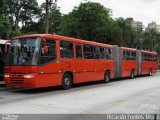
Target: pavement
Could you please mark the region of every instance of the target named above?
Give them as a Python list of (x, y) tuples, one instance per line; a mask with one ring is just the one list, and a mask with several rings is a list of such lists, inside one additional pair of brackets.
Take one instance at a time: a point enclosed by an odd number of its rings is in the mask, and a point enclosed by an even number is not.
[(109, 83), (105, 84), (98, 82), (77, 85), (73, 88), (69, 90), (62, 90), (58, 87), (45, 88), (41, 89), (32, 89), (28, 90), (20, 89), (15, 89), (5, 88), (5, 86), (0, 86), (0, 113), (28, 114), (32, 113), (33, 114), (91, 114), (122, 113), (143, 113), (154, 113), (152, 114), (160, 113), (160, 73), (156, 73), (158, 74), (151, 76), (137, 77), (134, 79), (127, 79), (114, 80)]

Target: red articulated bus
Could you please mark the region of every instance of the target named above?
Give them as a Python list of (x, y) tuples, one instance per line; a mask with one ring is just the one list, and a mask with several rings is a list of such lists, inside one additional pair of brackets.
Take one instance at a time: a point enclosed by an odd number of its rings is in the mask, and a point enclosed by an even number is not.
[(144, 51), (128, 48), (120, 47), (94, 42), (76, 39), (57, 35), (49, 34), (37, 34), (33, 35), (29, 35), (17, 37), (13, 39), (10, 47), (8, 53), (7, 60), (5, 68), (5, 74), (4, 78), (7, 87), (20, 88), (38, 88), (45, 87), (62, 85), (63, 89), (69, 89), (73, 84), (86, 82), (93, 81), (102, 81), (107, 83), (111, 79), (117, 78), (126, 77), (130, 76), (132, 79), (136, 75), (151, 74), (156, 72), (157, 68), (157, 60), (155, 52), (146, 52), (153, 57), (153, 62), (147, 60), (146, 64), (150, 64), (147, 72), (143, 73), (143, 67), (142, 56)]

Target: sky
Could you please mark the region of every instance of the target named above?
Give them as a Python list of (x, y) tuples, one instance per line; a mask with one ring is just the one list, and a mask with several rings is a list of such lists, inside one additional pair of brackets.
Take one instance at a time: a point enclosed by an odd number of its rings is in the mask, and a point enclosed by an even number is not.
[[(157, 23), (158, 24), (160, 24), (160, 0), (90, 0), (88, 1), (94, 2), (98, 2), (100, 3), (107, 8), (110, 8), (112, 11), (112, 17), (115, 18), (121, 17), (125, 18), (132, 17), (135, 21), (139, 21), (143, 22), (143, 25), (147, 26), (148, 24), (149, 23), (153, 21)], [(58, 0), (57, 4), (60, 8), (61, 13), (66, 14), (70, 12), (74, 9), (74, 7), (79, 5), (81, 2), (85, 2), (87, 0)], [(40, 4), (46, 1), (44, 0), (37, 0), (39, 4)]]

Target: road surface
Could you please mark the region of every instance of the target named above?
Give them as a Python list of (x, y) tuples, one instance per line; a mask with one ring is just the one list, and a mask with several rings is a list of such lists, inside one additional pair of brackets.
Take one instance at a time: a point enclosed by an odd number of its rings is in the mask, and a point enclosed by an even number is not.
[(39, 89), (29, 90), (24, 90), (5, 88), (5, 85), (0, 85), (0, 113), (29, 114), (29, 113), (36, 114), (90, 114), (123, 113), (160, 113), (160, 72), (155, 75), (151, 76), (137, 77), (133, 79), (113, 80), (109, 83), (105, 84), (99, 82), (95, 83), (91, 83), (79, 85), (77, 85), (73, 88), (69, 90), (61, 90), (60, 87), (55, 87)]

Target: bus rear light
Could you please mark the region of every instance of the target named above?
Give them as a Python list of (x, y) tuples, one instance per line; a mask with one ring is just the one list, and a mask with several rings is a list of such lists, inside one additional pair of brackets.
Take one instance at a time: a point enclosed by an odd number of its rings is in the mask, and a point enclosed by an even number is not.
[(25, 75), (22, 77), (29, 79), (34, 78), (34, 75)]
[(11, 76), (9, 74), (5, 74), (4, 77), (5, 78), (9, 78)]

